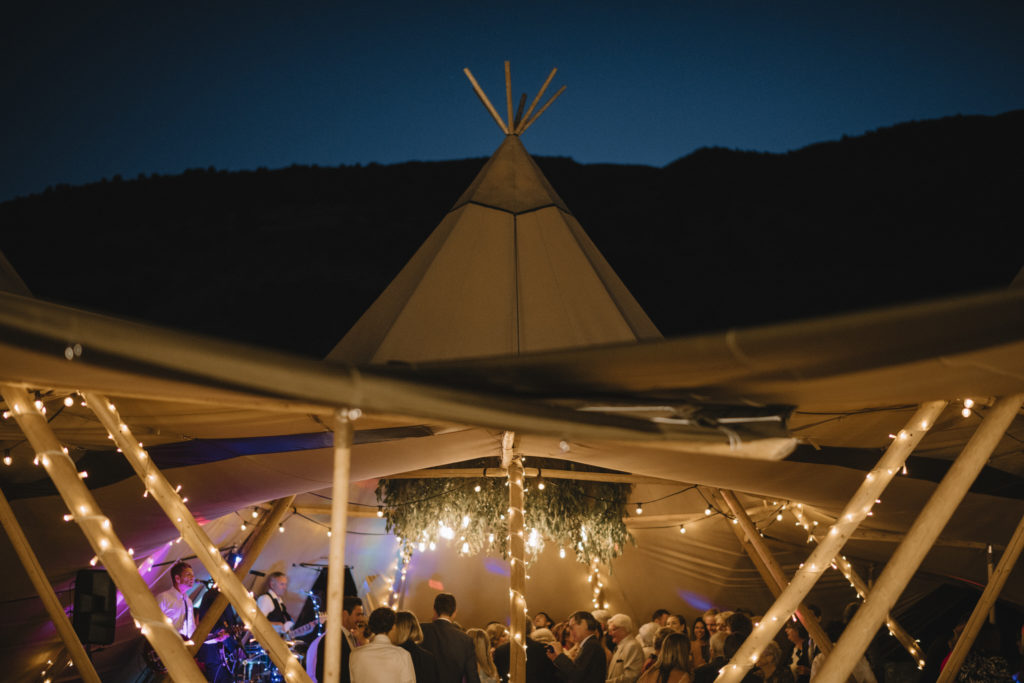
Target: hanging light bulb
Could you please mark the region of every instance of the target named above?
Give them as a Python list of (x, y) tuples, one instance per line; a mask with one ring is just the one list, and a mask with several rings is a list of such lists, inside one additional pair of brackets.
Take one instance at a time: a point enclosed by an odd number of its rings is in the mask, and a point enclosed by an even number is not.
[(251, 514), (252, 518), (254, 519), (258, 518), (259, 513), (258, 512), (258, 508), (254, 507)]
[(680, 529), (679, 530), (681, 534), (685, 534), (686, 533), (686, 529), (684, 525), (680, 525)]
[(642, 515), (643, 513), (642, 503), (638, 501), (635, 511), (637, 515)]
[(710, 506), (707, 506), (704, 512), (705, 516), (709, 516), (712, 514), (712, 510)]
[(279, 526), (278, 530), (280, 533), (284, 533), (285, 529), (283, 525), (283, 523), (282, 522)]
[(539, 479), (537, 484), (537, 488), (540, 490), (544, 490), (546, 487), (545, 483), (543, 479)]
[(481, 491), (481, 486), (480, 484), (476, 484), (474, 487), (474, 491), (478, 493)]
[(64, 398), (64, 404), (67, 408), (73, 406), (74, 402), (74, 398), (70, 395)]
[(565, 558), (565, 551), (564, 547), (560, 547), (559, 550), (559, 557), (563, 559)]
[(13, 461), (12, 457), (8, 454), (6, 454), (3, 459), (4, 465), (8, 466), (12, 466)]
[(963, 401), (963, 405), (968, 409), (973, 407), (975, 402), (970, 398), (968, 398)]
[(242, 521), (241, 526), (242, 527), (240, 527), (242, 531), (246, 531), (247, 529), (247, 525), (245, 521)]
[(376, 515), (378, 518), (382, 518), (384, 515), (383, 507), (381, 506), (377, 506), (377, 510)]

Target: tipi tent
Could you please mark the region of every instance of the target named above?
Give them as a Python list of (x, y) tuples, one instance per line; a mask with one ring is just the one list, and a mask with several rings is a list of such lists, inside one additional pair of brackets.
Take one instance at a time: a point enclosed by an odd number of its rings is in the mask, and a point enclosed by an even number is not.
[[(948, 402), (930, 421), (905, 475), (896, 474), (872, 516), (859, 521), (843, 551), (859, 569), (884, 566), (948, 470), (969, 488), (903, 599), (954, 577), (985, 583), (984, 546), (1005, 546), (1024, 511), (1016, 481), (1021, 469), (1019, 411), (996, 399), (1024, 392), (1024, 291), (1011, 290), (890, 310), (664, 341), (547, 182), (513, 132), (390, 287), (322, 363), (101, 316), (30, 299), (25, 291), (0, 295), (0, 384), (32, 393), (48, 411), (45, 421), (68, 452), (123, 545), (133, 548), (143, 576), (157, 591), (167, 561), (191, 554), (144, 484), (110, 446), (107, 430), (81, 395), (105, 395), (156, 466), (189, 498), (188, 508), (219, 550), (238, 545), (252, 532), (240, 524), (255, 507), (292, 496), (286, 534), (276, 536), (254, 568), (289, 570), (299, 591), (310, 584), (327, 557), (328, 497), (333, 496), (332, 425), (339, 408), (357, 408), (347, 499), (369, 515), (352, 517), (345, 556), (364, 594), (380, 599), (398, 549), (375, 515), (374, 479), (483, 458), (500, 459), (504, 432), (516, 432), (518, 454), (603, 467), (637, 484), (629, 500), (646, 506), (627, 523), (638, 543), (603, 571), (610, 608), (640, 616), (667, 605), (691, 617), (709, 605), (769, 609), (773, 597), (736, 536), (730, 515), (704, 515), (717, 490), (737, 492), (739, 506), (769, 538), (774, 556), (791, 576), (809, 553), (808, 528), (793, 525), (796, 503), (808, 524), (837, 524), (889, 445), (899, 442), (920, 404)], [(12, 415), (0, 428), (12, 464), (3, 470), (3, 490), (49, 581), (67, 601), (75, 570), (87, 568), (94, 553), (74, 523), (60, 521), (69, 508), (34, 460), (35, 452)], [(462, 619), (470, 625), (508, 617), (508, 566), (495, 556), (460, 557), (443, 549), (414, 555), (402, 604), (426, 619), (432, 594), (442, 585), (460, 594)], [(51, 674), (63, 646), (3, 538), (8, 610), (0, 655), (15, 681)], [(587, 566), (570, 572), (551, 546), (533, 567), (526, 597), (531, 606), (561, 615), (590, 603)], [(989, 415), (1001, 411), (1010, 415), (1009, 431), (995, 435), (989, 467), (1002, 475), (977, 479), (947, 466)], [(105, 679), (123, 667), (141, 640), (122, 604), (117, 644), (96, 657)], [(813, 598), (834, 605), (856, 597), (837, 572), (820, 580)], [(1014, 573), (1002, 595), (1024, 604), (1024, 582)]]

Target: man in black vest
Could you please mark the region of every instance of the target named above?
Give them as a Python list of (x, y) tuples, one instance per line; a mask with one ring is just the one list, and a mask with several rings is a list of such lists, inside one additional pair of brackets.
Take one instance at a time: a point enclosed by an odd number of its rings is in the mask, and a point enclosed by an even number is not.
[(453, 595), (446, 593), (439, 593), (434, 600), (434, 619), (432, 623), (422, 624), (423, 638), (421, 646), (432, 653), (437, 658), (439, 683), (480, 683), (477, 667), (474, 645), (472, 639), (451, 621), (457, 606)]
[(267, 591), (258, 598), (257, 605), (278, 633), (285, 633), (294, 626), (293, 620), (289, 614), (284, 603), (284, 599), (287, 591), (288, 581), (287, 575), (282, 572), (273, 572), (268, 576)]
[[(342, 632), (341, 643), (342, 650), (341, 657), (340, 683), (350, 683), (349, 659), (351, 652), (357, 645), (351, 631), (356, 627), (357, 623), (364, 615), (364, 609), (361, 599), (357, 596), (343, 596), (342, 615), (340, 624)], [(306, 666), (307, 672), (313, 680), (318, 682), (323, 680), (323, 672), (325, 661), (325, 633), (312, 642), (307, 652)], [(335, 625), (328, 620), (328, 629)]]

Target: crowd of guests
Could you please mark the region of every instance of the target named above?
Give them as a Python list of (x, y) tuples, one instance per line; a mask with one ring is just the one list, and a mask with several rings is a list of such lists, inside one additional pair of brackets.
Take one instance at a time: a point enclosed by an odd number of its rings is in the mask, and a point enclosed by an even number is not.
[[(364, 622), (361, 602), (356, 597), (345, 598), (342, 622), (342, 681), (353, 683), (499, 683), (508, 682), (512, 647), (526, 648), (525, 680), (531, 683), (712, 683), (750, 634), (759, 618), (744, 610), (729, 611), (709, 610), (689, 624), (684, 617), (659, 608), (648, 622), (638, 626), (628, 614), (609, 614), (606, 610), (578, 611), (559, 623), (542, 611), (526, 624), (525, 640), (513, 643), (506, 625), (496, 622), (464, 630), (454, 619), (457, 605), (453, 595), (442, 593), (435, 598), (432, 621), (421, 624), (412, 612), (376, 608)], [(743, 683), (813, 683), (825, 658), (799, 621), (789, 621), (746, 672)], [(307, 669), (314, 680), (322, 680), (323, 639), (311, 645), (307, 658)], [(851, 676), (858, 683), (876, 683), (876, 675), (863, 657)], [(834, 643), (841, 635), (844, 622), (830, 622), (825, 629)]]

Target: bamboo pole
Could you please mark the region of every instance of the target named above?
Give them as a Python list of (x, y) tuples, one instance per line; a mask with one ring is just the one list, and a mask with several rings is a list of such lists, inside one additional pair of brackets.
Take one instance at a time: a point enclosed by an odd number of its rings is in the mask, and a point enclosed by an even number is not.
[[(773, 639), (788, 618), (831, 564), (851, 534), (872, 509), (874, 503), (913, 450), (938, 418), (947, 404), (944, 400), (922, 403), (901, 430), (876, 465), (867, 475), (844, 509), (838, 522), (831, 526), (823, 541), (819, 543), (789, 583), (782, 582), (784, 589), (782, 594), (765, 614), (760, 623), (742, 645), (734, 657), (735, 662), (755, 661), (769, 641)], [(738, 683), (741, 677), (738, 671), (729, 666), (716, 681), (720, 683)], [(819, 641), (818, 636), (811, 634), (815, 642), (824, 645), (825, 641)], [(831, 647), (831, 642), (828, 647), (821, 647), (826, 654)], [(848, 672), (840, 681), (849, 676)]]
[(102, 394), (87, 391), (82, 393), (88, 406), (112, 437), (154, 500), (161, 508), (217, 584), (222, 594), (226, 596), (281, 673), (290, 681), (310, 681), (308, 675), (258, 606), (254, 598), (233, 572), (205, 531), (197, 522), (182, 498), (139, 444), (128, 426), (120, 417), (114, 405)]
[(345, 549), (351, 452), (353, 437), (352, 419), (358, 416), (358, 410), (339, 409), (335, 412), (333, 426), (334, 436), (333, 491), (332, 496), (331, 529), (328, 557), (329, 563), (326, 607), (329, 620), (333, 619), (335, 625), (325, 630), (325, 648), (324, 683), (339, 683), (341, 672), (341, 620), (343, 601), (345, 570)]
[(528, 119), (541, 99), (544, 93), (551, 82), (557, 71), (557, 68), (553, 68), (549, 75), (541, 87), (522, 119), (518, 128), (514, 132), (518, 134), (522, 133), (522, 122)]
[(507, 130), (513, 130), (513, 112), (512, 93), (511, 82), (510, 63), (507, 59), (504, 64), (507, 110)]
[(504, 133), (508, 135), (509, 131), (505, 124), (468, 68), (464, 68), (464, 72), (470, 81), (473, 88), (479, 98)]
[[(720, 489), (719, 494), (726, 503), (755, 551), (779, 587), (784, 595), (789, 583), (781, 567), (773, 556), (733, 492)], [(763, 616), (760, 625), (770, 621), (777, 631), (794, 612), (820, 650), (827, 655), (832, 650), (832, 643), (812, 612), (799, 602), (790, 613), (777, 616), (770, 611)], [(757, 657), (740, 658), (739, 651), (725, 668), (716, 681), (727, 675), (735, 676), (743, 673), (752, 665), (756, 663)], [(779, 598), (775, 604), (779, 604)]]
[[(834, 557), (831, 566), (844, 575), (859, 598), (863, 599), (869, 592), (869, 587), (847, 558), (840, 553)], [(920, 661), (923, 656), (916, 641), (906, 629), (890, 614), (886, 618), (886, 624), (889, 631), (903, 646), (915, 661)], [(813, 533), (813, 528), (804, 514), (803, 505), (797, 504), (792, 510), (797, 520), (804, 528), (816, 543), (820, 543), (821, 539)]]
[(510, 625), (512, 641), (510, 649), (510, 683), (525, 683), (526, 643), (526, 580), (524, 522), (524, 483), (522, 455), (513, 451), (514, 437), (513, 432), (505, 432), (502, 443), (502, 463), (507, 462), (509, 487), (509, 525), (510, 575)]
[(868, 598), (859, 609), (832, 653), (826, 660), (820, 674), (820, 683), (843, 680), (849, 676), (873, 635), (895, 602), (978, 475), (1024, 402), (1024, 393), (1000, 398), (989, 411), (983, 421), (937, 487), (874, 585)]
[[(739, 525), (730, 523), (729, 525), (745, 553), (746, 553), (768, 589), (776, 599), (781, 594), (782, 589), (752, 546), (749, 539)], [(712, 497), (718, 506), (724, 509), (728, 506), (715, 489), (709, 489)]]
[(522, 120), (523, 112), (527, 95), (526, 93), (522, 93), (519, 102), (513, 124), (512, 129), (513, 131), (517, 129)]
[(997, 566), (994, 570), (980, 598), (936, 683), (953, 683), (966, 656), (976, 638), (989, 611), (993, 609), (997, 598), (1014, 568), (1024, 546), (1024, 517), (1022, 517)]
[(36, 451), (40, 462), (52, 480), (74, 519), (122, 594), (143, 634), (149, 641), (174, 680), (195, 683), (201, 683), (205, 680), (188, 651), (182, 639), (162, 612), (141, 576), (135, 563), (113, 530), (110, 520), (104, 515), (79, 475), (77, 468), (54, 435), (45, 418), (24, 389), (10, 385), (0, 385), (0, 392), (29, 442)]
[[(239, 581), (243, 581), (255, 563), (266, 544), (273, 535), (277, 526), (294, 501), (296, 495), (291, 495), (275, 501), (269, 513), (265, 515), (261, 526), (244, 552), (242, 561), (234, 572)], [(193, 638), (192, 653), (197, 654), (203, 643), (210, 633), (229, 603), (227, 596), (221, 591), (197, 626)]]
[(526, 122), (522, 127), (520, 134), (526, 131), (546, 110), (567, 88), (563, 85), (543, 106), (540, 110), (529, 119)]
[[(613, 483), (668, 485), (680, 484), (677, 481), (648, 476), (616, 473), (592, 472), (523, 467), (524, 476), (531, 478), (559, 479)], [(422, 479), (445, 478), (504, 478), (508, 474), (504, 467), (497, 468), (445, 468), (416, 470), (380, 477), (382, 479)]]
[(53, 589), (41, 565), (19, 523), (6, 497), (0, 488), (0, 521), (9, 538), (11, 543), (39, 596), (67, 651), (78, 668), (82, 679), (88, 683), (100, 683), (101, 681), (85, 649), (66, 614), (63, 606)]
[[(986, 549), (987, 581), (991, 583), (994, 571), (993, 562), (993, 548), (991, 544), (989, 544)], [(996, 617), (994, 602), (988, 616), (989, 623), (996, 624)]]

